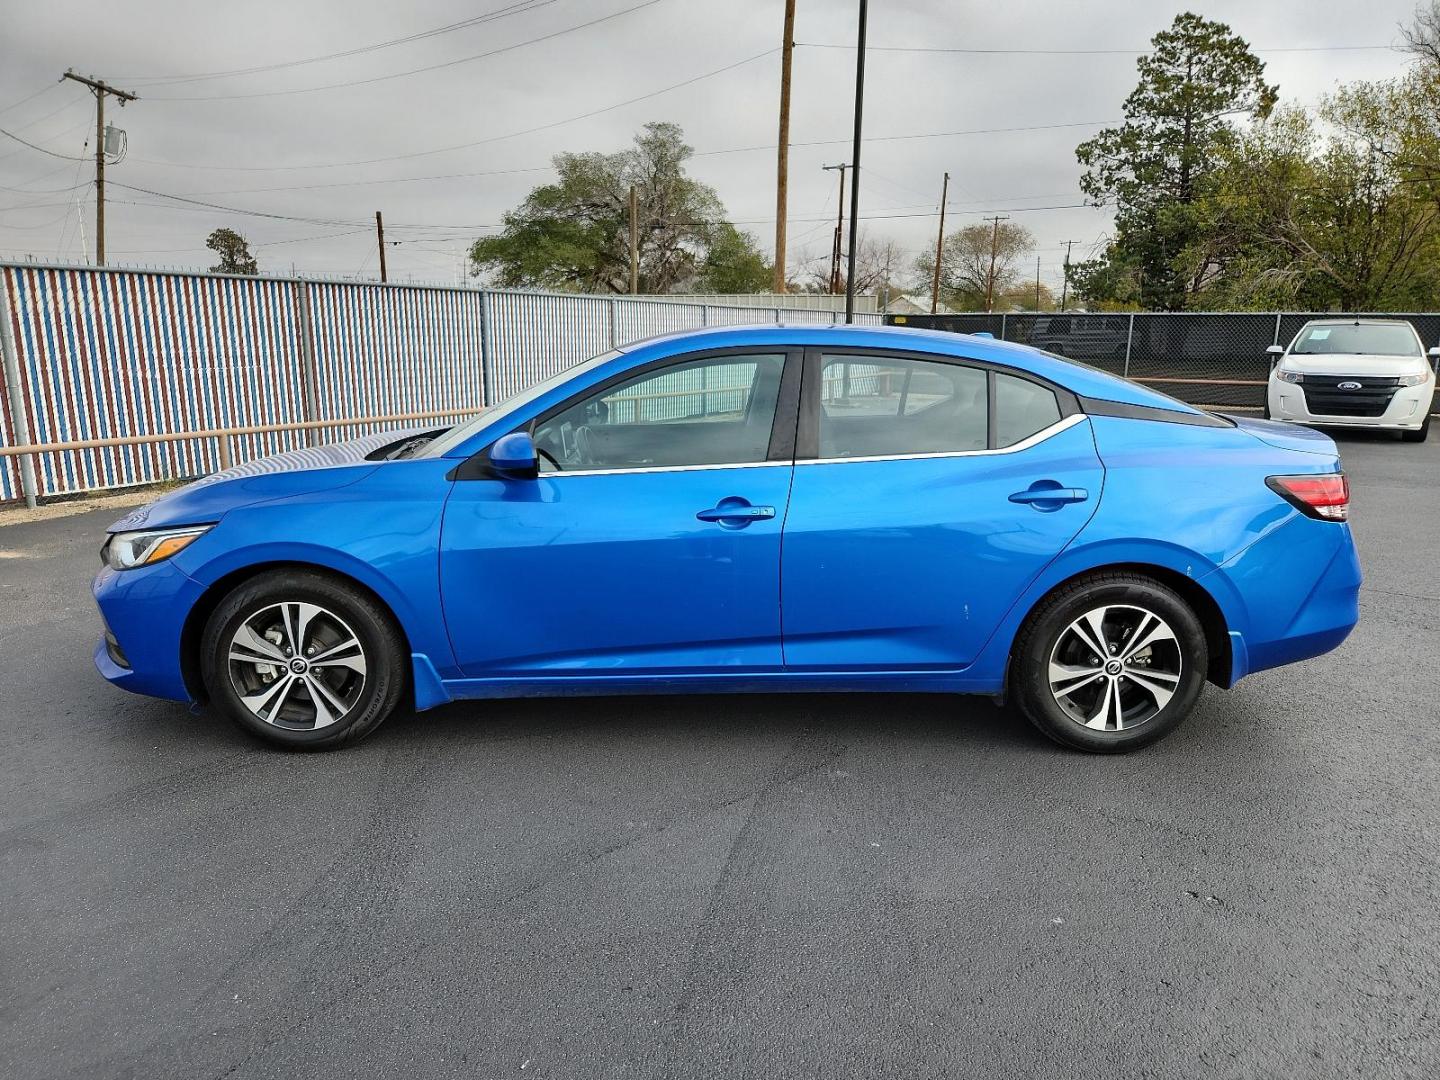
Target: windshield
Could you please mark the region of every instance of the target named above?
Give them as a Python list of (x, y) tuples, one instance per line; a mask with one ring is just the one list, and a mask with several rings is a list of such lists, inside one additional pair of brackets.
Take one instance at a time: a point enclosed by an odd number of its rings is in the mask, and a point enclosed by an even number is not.
[(1295, 355), (1345, 354), (1355, 355), (1420, 356), (1420, 348), (1415, 332), (1409, 324), (1350, 324), (1309, 325), (1302, 330), (1290, 352)]
[(612, 350), (554, 374), (531, 387), (486, 410), (475, 417), (446, 431), (424, 448), (423, 457), (441, 457), (467, 439), (482, 427), (511, 412), (518, 410), (569, 379), (601, 365), (621, 355), (618, 350)]

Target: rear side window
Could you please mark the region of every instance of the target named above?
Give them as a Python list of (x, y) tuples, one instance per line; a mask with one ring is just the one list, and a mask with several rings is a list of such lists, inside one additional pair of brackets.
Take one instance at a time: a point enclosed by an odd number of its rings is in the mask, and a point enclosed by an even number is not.
[(986, 372), (975, 368), (908, 358), (830, 355), (822, 363), (822, 406), (819, 421), (819, 451), (822, 458), (868, 457), (951, 452), (986, 449), (988, 436)]
[(1053, 391), (1029, 380), (1005, 374), (995, 373), (995, 448), (1004, 448), (1020, 442), (1058, 422), (1061, 417), (1059, 404)]

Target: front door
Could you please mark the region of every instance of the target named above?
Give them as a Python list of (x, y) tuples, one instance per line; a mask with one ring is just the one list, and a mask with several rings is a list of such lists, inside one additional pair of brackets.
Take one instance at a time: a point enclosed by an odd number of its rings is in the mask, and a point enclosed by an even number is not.
[(446, 508), (441, 557), (441, 584), (446, 616), (458, 662), (466, 677), (636, 676), (780, 669), (779, 580), (780, 538), (789, 495), (801, 356), (731, 351), (655, 364), (579, 396), (527, 424), (542, 459), (538, 480), (481, 479), (457, 481)]
[(1027, 377), (943, 358), (859, 353), (810, 357), (805, 386), (802, 434), (785, 532), (782, 573), (784, 657), (788, 670), (954, 670), (971, 664), (1018, 595), (1084, 526), (1098, 505), (1103, 473), (1088, 423), (1067, 394)]

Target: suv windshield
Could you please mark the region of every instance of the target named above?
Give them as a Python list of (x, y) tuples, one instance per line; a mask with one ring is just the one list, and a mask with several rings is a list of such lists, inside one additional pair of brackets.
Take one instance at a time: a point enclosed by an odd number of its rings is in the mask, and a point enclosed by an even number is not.
[(1296, 355), (1344, 354), (1407, 356), (1420, 356), (1420, 348), (1414, 331), (1409, 324), (1350, 324), (1309, 325), (1303, 329), (1290, 352)]

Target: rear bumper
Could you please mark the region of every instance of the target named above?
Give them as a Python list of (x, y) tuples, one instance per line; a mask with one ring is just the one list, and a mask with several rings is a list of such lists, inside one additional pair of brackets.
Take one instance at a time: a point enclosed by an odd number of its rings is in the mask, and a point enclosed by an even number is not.
[(99, 674), (115, 685), (132, 692), (180, 701), (192, 701), (181, 668), (181, 640), (186, 617), (205, 589), (167, 561), (157, 565), (119, 572), (105, 568), (95, 577), (91, 590), (105, 624), (93, 656)]
[(1433, 381), (1425, 386), (1401, 388), (1395, 391), (1384, 412), (1377, 416), (1337, 416), (1311, 412), (1302, 385), (1285, 384), (1272, 379), (1267, 390), (1271, 419), (1308, 425), (1403, 430), (1418, 430), (1434, 407), (1435, 385)]
[(1225, 576), (1245, 604), (1244, 620), (1231, 619), (1232, 683), (1247, 674), (1322, 655), (1340, 646), (1357, 624), (1362, 572), (1348, 525), (1314, 520), (1297, 513), (1291, 520), (1214, 572)]

